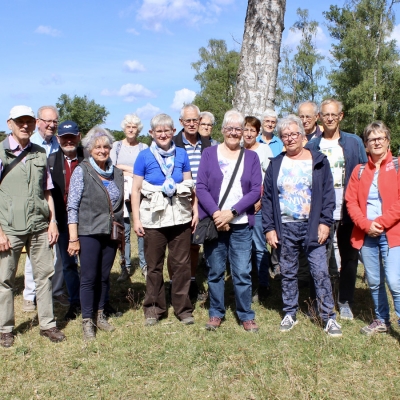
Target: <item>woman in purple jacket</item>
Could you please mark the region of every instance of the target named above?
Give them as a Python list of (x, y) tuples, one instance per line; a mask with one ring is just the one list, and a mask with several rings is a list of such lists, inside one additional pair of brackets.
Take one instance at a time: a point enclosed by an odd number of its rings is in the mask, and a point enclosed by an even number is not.
[(225, 315), (224, 297), (225, 267), (228, 256), (230, 261), (232, 277), (235, 292), (236, 310), (238, 317), (246, 331), (255, 332), (259, 330), (254, 320), (255, 314), (251, 307), (251, 299), (252, 295), (251, 280), (252, 228), (254, 224), (254, 204), (260, 199), (261, 191), (261, 171), (259, 159), (255, 152), (245, 150), (235, 178), (225, 202), (221, 208), (218, 206), (226, 191), (241, 152), (240, 142), (243, 134), (244, 124), (244, 116), (236, 110), (226, 112), (222, 125), (223, 143), (217, 146), (213, 146), (204, 150), (200, 163), (197, 178), (197, 195), (199, 202), (199, 218), (212, 217), (218, 230), (218, 239), (204, 243), (204, 252), (209, 265), (208, 283), (210, 299), (209, 320), (206, 326), (206, 330), (216, 330), (220, 325)]

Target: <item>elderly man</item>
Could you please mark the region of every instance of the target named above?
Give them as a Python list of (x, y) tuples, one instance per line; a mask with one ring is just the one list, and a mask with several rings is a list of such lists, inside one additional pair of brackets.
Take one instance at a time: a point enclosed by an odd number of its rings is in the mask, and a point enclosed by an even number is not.
[[(192, 175), (192, 179), (196, 182), (198, 169), (201, 157), (201, 154), (204, 149), (211, 146), (211, 142), (208, 137), (204, 137), (199, 134), (200, 112), (199, 108), (193, 104), (187, 104), (181, 109), (180, 118), (180, 122), (183, 128), (174, 138), (175, 145), (185, 149), (189, 159)], [(198, 286), (195, 278), (199, 256), (199, 252), (200, 246), (192, 243), (191, 248), (191, 283), (189, 293), (191, 299), (196, 300), (198, 296)], [(174, 279), (170, 274), (170, 278)]]
[(281, 139), (274, 134), (275, 129), (277, 124), (277, 113), (271, 109), (267, 109), (262, 115), (261, 119), (262, 125), (262, 130), (260, 134), (257, 138), (257, 142), (264, 143), (268, 144), (272, 151), (274, 157), (280, 154), (283, 150), (283, 143)]
[(212, 130), (215, 122), (215, 118), (213, 114), (207, 111), (205, 111), (200, 113), (199, 133), (202, 137), (208, 137), (211, 142), (212, 147), (213, 146), (219, 144), (215, 139), (211, 138)]
[(35, 126), (35, 117), (31, 108), (26, 106), (16, 106), (11, 109), (7, 123), (12, 133), (0, 145), (0, 300), (0, 344), (4, 347), (11, 347), (14, 341), (13, 328), (15, 324), (13, 298), (14, 282), (20, 256), (24, 245), (31, 260), (36, 288), (40, 334), (54, 342), (65, 340), (65, 335), (57, 329), (53, 313), (52, 285), (51, 278), (54, 272), (52, 246), (57, 242), (58, 232), (53, 200), (51, 193), (53, 185), (47, 166), (46, 151), (29, 141)]
[[(58, 111), (53, 105), (47, 105), (39, 108), (37, 114), (36, 125), (37, 129), (30, 139), (31, 142), (40, 146), (45, 149), (47, 157), (59, 149), (59, 143), (55, 136), (58, 124)], [(63, 286), (64, 280), (62, 262), (58, 249), (57, 243), (54, 247), (54, 274), (52, 279), (53, 293), (53, 300), (63, 306), (69, 306), (68, 298), (64, 293)], [(25, 287), (23, 293), (23, 312), (34, 312), (36, 309), (35, 301), (36, 293), (36, 289), (32, 271), (32, 266), (29, 258), (27, 256), (25, 266)]]
[[(341, 267), (339, 279), (339, 293), (338, 302), (341, 318), (350, 320), (354, 319), (351, 307), (354, 299), (354, 295), (358, 262), (358, 251), (351, 246), (350, 239), (354, 224), (348, 214), (344, 198), (344, 193), (352, 172), (356, 165), (368, 162), (363, 142), (357, 135), (344, 132), (340, 130), (340, 122), (343, 118), (342, 103), (334, 99), (327, 99), (321, 103), (319, 117), (322, 122), (324, 130), (323, 134), (307, 143), (306, 148), (323, 152), (328, 158), (333, 176), (336, 200), (336, 206), (333, 217), (336, 223), (331, 227), (331, 235), (337, 234), (337, 243), (341, 260)], [(332, 252), (332, 243), (328, 251)]]
[(298, 109), (298, 116), (302, 121), (306, 134), (307, 141), (309, 141), (315, 137), (319, 137), (322, 133), (317, 123), (318, 119), (318, 105), (311, 101), (306, 101), (299, 104)]
[(58, 127), (58, 131), (57, 140), (59, 144), (59, 149), (48, 157), (48, 162), (54, 187), (51, 191), (54, 200), (56, 217), (58, 223), (59, 235), (58, 245), (60, 257), (62, 261), (62, 269), (69, 296), (69, 301), (70, 307), (65, 316), (65, 320), (71, 320), (75, 319), (80, 309), (80, 298), (79, 294), (80, 286), (80, 281), (77, 266), (77, 261), (74, 256), (70, 256), (68, 252), (69, 238), (66, 207), (70, 180), (72, 174), (75, 168), (84, 158), (84, 147), (78, 146), (81, 139), (78, 125), (73, 121), (68, 120), (61, 123)]

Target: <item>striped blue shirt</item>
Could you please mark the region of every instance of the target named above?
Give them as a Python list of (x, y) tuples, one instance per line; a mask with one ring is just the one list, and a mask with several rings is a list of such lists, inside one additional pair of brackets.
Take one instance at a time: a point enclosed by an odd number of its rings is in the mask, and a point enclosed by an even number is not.
[(192, 176), (192, 178), (196, 183), (197, 177), (198, 169), (201, 157), (201, 141), (199, 133), (197, 136), (197, 141), (195, 145), (192, 145), (186, 138), (184, 134), (182, 134), (182, 139), (189, 159)]

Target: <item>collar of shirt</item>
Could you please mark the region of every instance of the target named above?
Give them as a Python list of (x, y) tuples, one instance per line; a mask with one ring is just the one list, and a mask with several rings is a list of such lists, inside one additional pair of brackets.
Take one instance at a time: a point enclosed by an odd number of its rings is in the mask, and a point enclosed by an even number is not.
[(70, 158), (64, 154), (64, 158), (68, 161), (70, 162), (71, 161), (77, 160), (78, 159), (76, 155), (74, 158)]
[(182, 133), (182, 138), (183, 142), (185, 145), (189, 145), (193, 147), (197, 147), (199, 144), (201, 147), (201, 138), (199, 133), (197, 133), (197, 141), (195, 145), (192, 145), (187, 139), (183, 131)]
[[(268, 144), (268, 143), (264, 141), (262, 133), (260, 133), (258, 137), (256, 139), (257, 142), (261, 143)], [(272, 143), (277, 142), (276, 136), (273, 133), (271, 140), (269, 144)]]
[(26, 149), (30, 147), (31, 146), (31, 142), (29, 141), (27, 145), (23, 148), (21, 148), (20, 144), (14, 139), (12, 135), (9, 135), (9, 140), (10, 150), (14, 152), (19, 150), (21, 151)]

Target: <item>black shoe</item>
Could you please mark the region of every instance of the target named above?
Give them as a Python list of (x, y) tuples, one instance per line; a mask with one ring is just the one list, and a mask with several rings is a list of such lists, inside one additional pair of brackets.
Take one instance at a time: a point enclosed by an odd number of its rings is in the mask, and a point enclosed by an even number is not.
[(191, 280), (190, 285), (189, 292), (189, 296), (190, 300), (196, 302), (198, 298), (199, 292), (198, 286), (196, 281)]
[(264, 286), (260, 285), (257, 290), (257, 292), (253, 295), (252, 300), (253, 303), (258, 302), (264, 302), (270, 294), (270, 286)]
[(272, 280), (273, 279), (278, 281), (281, 280), (280, 267), (278, 264), (277, 266), (269, 268), (269, 274)]
[(68, 311), (65, 315), (64, 320), (66, 321), (75, 320), (80, 313), (81, 313), (81, 309), (80, 304), (71, 304)]
[(124, 314), (121, 312), (119, 312), (114, 309), (109, 302), (106, 302), (104, 306), (103, 313), (107, 318), (112, 317), (117, 318), (122, 316)]
[(309, 281), (307, 280), (298, 280), (298, 288), (300, 289), (309, 287)]

